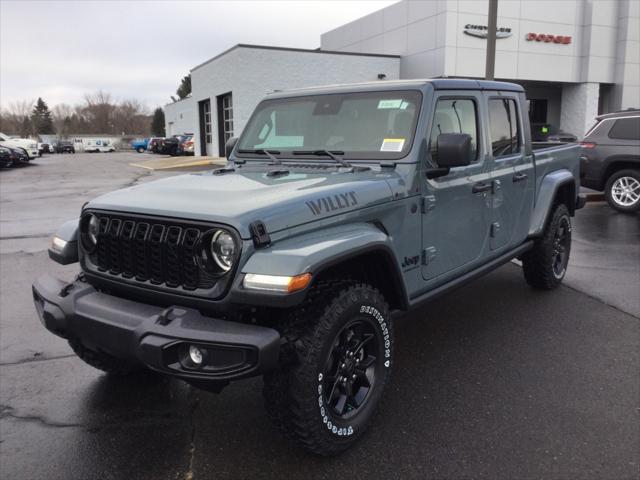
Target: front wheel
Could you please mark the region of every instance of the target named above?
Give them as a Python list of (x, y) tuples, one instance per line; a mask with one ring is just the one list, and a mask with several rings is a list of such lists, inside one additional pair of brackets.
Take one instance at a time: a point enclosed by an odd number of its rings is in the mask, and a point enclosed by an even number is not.
[(535, 241), (534, 247), (523, 255), (522, 260), (524, 275), (527, 282), (534, 288), (550, 290), (557, 287), (562, 281), (566, 273), (570, 253), (572, 228), (569, 211), (564, 204), (560, 204), (555, 207), (550, 220), (542, 236)]
[(627, 169), (616, 172), (607, 180), (605, 188), (605, 194), (608, 202), (611, 207), (621, 212), (628, 213), (634, 212), (640, 209), (640, 170)]
[(387, 304), (383, 296), (373, 287), (362, 284), (343, 284), (342, 287), (318, 286), (309, 295), (314, 299), (293, 316), (293, 320), (283, 333), (287, 343), (279, 371), (265, 375), (264, 395), (267, 411), (276, 425), (310, 452), (322, 455), (333, 455), (345, 450), (364, 433), (373, 417), (391, 375), (393, 333)]
[(145, 148), (141, 147), (138, 147), (137, 150), (138, 153), (143, 153), (145, 152)]

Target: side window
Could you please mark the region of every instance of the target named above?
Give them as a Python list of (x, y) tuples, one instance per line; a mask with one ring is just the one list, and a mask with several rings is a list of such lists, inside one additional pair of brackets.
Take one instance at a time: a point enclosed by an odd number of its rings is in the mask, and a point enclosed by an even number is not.
[(501, 99), (495, 98), (489, 100), (489, 117), (491, 141), (491, 146), (494, 158), (519, 153), (521, 144), (520, 141), (520, 130), (516, 107), (515, 100), (511, 99)]
[(438, 135), (445, 133), (463, 133), (471, 135), (472, 158), (477, 161), (478, 141), (477, 114), (476, 104), (472, 99), (466, 98), (448, 98), (438, 100), (436, 106), (430, 138), (430, 147), (432, 155), (436, 154), (437, 140)]
[(640, 140), (640, 117), (634, 117), (632, 118), (627, 118), (616, 120), (609, 132), (608, 136), (613, 139), (636, 140)]

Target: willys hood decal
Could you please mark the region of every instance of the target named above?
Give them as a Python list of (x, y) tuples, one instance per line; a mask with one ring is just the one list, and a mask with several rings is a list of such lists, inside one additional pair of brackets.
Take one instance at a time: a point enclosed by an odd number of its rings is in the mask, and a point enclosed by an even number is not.
[(248, 227), (253, 221), (262, 220), (270, 233), (319, 219), (391, 200), (392, 192), (387, 182), (392, 174), (369, 171), (353, 173), (349, 172), (293, 173), (270, 176), (264, 171), (243, 171), (216, 175), (210, 172), (172, 177), (119, 190), (101, 196), (90, 202), (88, 208), (100, 209), (222, 223), (232, 226), (245, 238), (250, 238)]

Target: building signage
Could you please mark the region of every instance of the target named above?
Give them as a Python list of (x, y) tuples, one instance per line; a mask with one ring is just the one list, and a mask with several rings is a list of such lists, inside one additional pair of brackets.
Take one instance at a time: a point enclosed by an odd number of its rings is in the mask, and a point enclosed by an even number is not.
[[(482, 38), (488, 38), (488, 27), (485, 25), (478, 25), (468, 24), (464, 26), (464, 33), (471, 36)], [(496, 28), (496, 38), (498, 39), (510, 37), (512, 34), (511, 28), (499, 27), (501, 28)]]
[(534, 33), (527, 33), (526, 37), (525, 37), (527, 41), (533, 41), (549, 43), (564, 44), (570, 44), (572, 40), (572, 36), (554, 35), (550, 34)]

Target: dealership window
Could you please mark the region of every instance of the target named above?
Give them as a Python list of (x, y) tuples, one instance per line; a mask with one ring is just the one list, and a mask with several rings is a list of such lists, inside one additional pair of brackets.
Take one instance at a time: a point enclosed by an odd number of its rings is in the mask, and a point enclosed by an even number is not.
[(520, 149), (520, 131), (515, 99), (509, 99), (495, 98), (489, 100), (489, 117), (491, 141), (491, 146), (494, 157), (504, 156), (519, 153)]
[(232, 94), (230, 93), (221, 97), (221, 117), (223, 133), (223, 137), (224, 145), (233, 135), (234, 130), (233, 119), (233, 109)]
[(432, 156), (436, 155), (437, 139), (438, 135), (446, 133), (464, 133), (471, 136), (472, 158), (476, 159), (478, 147), (477, 109), (474, 100), (467, 98), (448, 98), (438, 100), (436, 106), (430, 138), (430, 145)]
[(204, 124), (205, 128), (205, 140), (207, 144), (212, 143), (212, 132), (211, 109), (211, 105), (209, 101), (203, 103)]
[(640, 117), (633, 117), (631, 118), (625, 118), (616, 120), (609, 132), (608, 136), (613, 139), (636, 140), (640, 140)]

